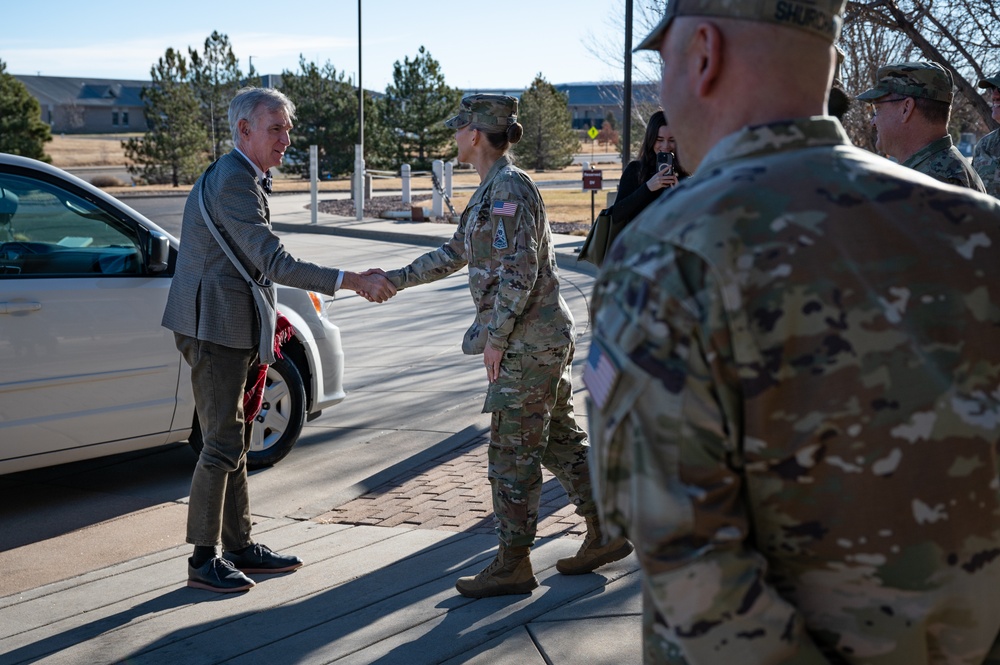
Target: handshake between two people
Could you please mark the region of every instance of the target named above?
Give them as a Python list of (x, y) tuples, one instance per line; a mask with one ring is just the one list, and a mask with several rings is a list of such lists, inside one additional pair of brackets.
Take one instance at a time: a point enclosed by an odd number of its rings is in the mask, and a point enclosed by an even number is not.
[(370, 302), (382, 303), (395, 295), (397, 291), (395, 287), (387, 277), (382, 269), (373, 268), (360, 273), (345, 271), (342, 286), (343, 287), (356, 292)]

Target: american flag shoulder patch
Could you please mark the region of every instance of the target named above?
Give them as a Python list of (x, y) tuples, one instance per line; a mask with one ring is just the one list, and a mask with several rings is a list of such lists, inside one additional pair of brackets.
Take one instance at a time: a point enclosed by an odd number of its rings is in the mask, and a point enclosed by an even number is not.
[(494, 201), (492, 208), (492, 215), (510, 216), (514, 216), (517, 210), (518, 204), (514, 202)]
[(590, 348), (586, 364), (583, 373), (583, 381), (596, 405), (599, 409), (603, 409), (620, 376), (620, 372), (613, 360), (597, 339), (593, 339)]

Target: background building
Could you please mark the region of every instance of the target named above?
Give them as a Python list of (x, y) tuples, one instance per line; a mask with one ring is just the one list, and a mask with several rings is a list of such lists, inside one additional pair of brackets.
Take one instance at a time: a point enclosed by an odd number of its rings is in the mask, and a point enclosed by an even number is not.
[[(147, 129), (143, 113), (142, 88), (152, 84), (147, 81), (18, 75), (14, 75), (40, 103), (42, 120), (50, 125), (53, 133), (94, 133), (143, 132)], [(612, 82), (586, 82), (555, 84), (556, 89), (568, 95), (568, 104), (574, 129), (601, 128), (610, 112), (619, 128), (622, 121), (623, 84)], [(633, 83), (633, 108), (658, 108), (658, 85), (651, 83)], [(486, 93), (511, 95), (519, 98), (524, 89), (490, 89), (463, 90), (464, 94)], [(261, 84), (266, 87), (281, 87), (281, 75), (261, 75)]]
[[(572, 118), (573, 129), (586, 129), (592, 126), (601, 129), (609, 112), (614, 116), (616, 127), (620, 127), (622, 122), (623, 96), (623, 84), (614, 82), (583, 82), (575, 83), (554, 84), (555, 89), (568, 95), (568, 105)], [(647, 106), (653, 109), (659, 108), (659, 84), (649, 83), (633, 83), (632, 90), (633, 108), (637, 109)], [(463, 90), (465, 95), (481, 93), (510, 95), (519, 98), (524, 90), (490, 88)]]
[(14, 75), (41, 104), (41, 119), (50, 125), (53, 133), (93, 133), (146, 132), (146, 124), (143, 112), (144, 104), (141, 98), (142, 87), (151, 85), (149, 81), (140, 81), (44, 76)]

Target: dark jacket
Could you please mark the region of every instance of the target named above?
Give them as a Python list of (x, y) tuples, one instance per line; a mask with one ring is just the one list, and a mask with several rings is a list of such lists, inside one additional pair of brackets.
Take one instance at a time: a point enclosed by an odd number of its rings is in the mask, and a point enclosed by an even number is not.
[(639, 213), (654, 201), (658, 199), (668, 188), (663, 188), (654, 192), (649, 189), (644, 181), (640, 181), (639, 177), (641, 165), (639, 160), (634, 160), (628, 164), (624, 170), (620, 180), (615, 201), (611, 211), (612, 219), (615, 229), (619, 230), (634, 219)]

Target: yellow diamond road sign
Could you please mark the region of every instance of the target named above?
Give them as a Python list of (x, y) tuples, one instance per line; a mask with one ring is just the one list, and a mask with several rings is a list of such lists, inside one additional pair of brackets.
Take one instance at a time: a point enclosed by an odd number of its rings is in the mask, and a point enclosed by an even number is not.
[(599, 133), (598, 129), (595, 127), (591, 127), (588, 132), (588, 136), (592, 139), (596, 139)]

